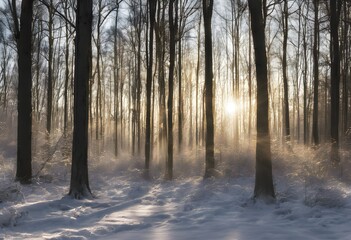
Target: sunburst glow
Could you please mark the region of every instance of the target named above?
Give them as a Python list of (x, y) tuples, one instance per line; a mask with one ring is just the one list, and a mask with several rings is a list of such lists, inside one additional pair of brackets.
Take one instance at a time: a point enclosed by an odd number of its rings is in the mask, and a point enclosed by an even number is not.
[(229, 99), (225, 104), (225, 111), (227, 115), (233, 115), (238, 111), (239, 107), (237, 102), (232, 99)]

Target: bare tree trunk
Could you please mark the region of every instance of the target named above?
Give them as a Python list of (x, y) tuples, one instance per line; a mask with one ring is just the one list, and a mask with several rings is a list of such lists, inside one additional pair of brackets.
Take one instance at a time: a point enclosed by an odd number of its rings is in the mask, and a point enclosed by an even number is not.
[(169, 18), (170, 50), (170, 54), (169, 77), (169, 83), (168, 107), (168, 145), (167, 149), (168, 154), (167, 158), (165, 178), (169, 180), (173, 179), (173, 95), (174, 77), (175, 55), (175, 51), (176, 41), (175, 37), (177, 29), (178, 16), (176, 10), (175, 19), (173, 19), (174, 11), (173, 12), (174, 6), (178, 4), (178, 0), (170, 0), (169, 5)]
[(314, 91), (314, 97), (313, 110), (312, 131), (313, 141), (315, 145), (319, 145), (319, 141), (318, 120), (318, 98), (319, 76), (319, 15), (318, 11), (319, 7), (319, 2), (318, 0), (314, 0), (313, 2), (314, 6), (314, 33), (313, 54), (313, 59)]
[(118, 66), (118, 43), (117, 39), (118, 31), (118, 4), (117, 6), (114, 25), (114, 68), (113, 72), (114, 80), (114, 105), (115, 111), (114, 110), (115, 129), (115, 156), (118, 156), (118, 121), (119, 111), (118, 107), (119, 107), (118, 103), (119, 97), (119, 85), (118, 70), (120, 66)]
[[(158, 62), (158, 72), (159, 94), (159, 149), (162, 153), (164, 150), (164, 145), (167, 138), (167, 124), (166, 103), (166, 99), (165, 72), (165, 68), (164, 64), (165, 60), (165, 43), (166, 39), (165, 24), (166, 26), (165, 19), (165, 13), (166, 5), (165, 1), (159, 1), (158, 2), (157, 19), (157, 23), (155, 27), (156, 43), (156, 54)], [(162, 2), (162, 6), (161, 3)]]
[(31, 149), (32, 137), (32, 98), (31, 94), (32, 82), (32, 69), (31, 71), (32, 63), (31, 55), (32, 49), (32, 29), (33, 7), (33, 0), (23, 0), (21, 5), (20, 28), (18, 26), (16, 8), (16, 2), (13, 0), (13, 16), (16, 27), (15, 37), (17, 42), (18, 54), (18, 69), (19, 73), (18, 82), (18, 119), (17, 142), (17, 160), (16, 179), (22, 183), (30, 183), (32, 176), (32, 153)]
[(254, 196), (256, 198), (275, 198), (275, 193), (273, 183), (272, 169), (269, 128), (269, 113), (268, 109), (269, 105), (268, 92), (267, 63), (265, 40), (264, 23), (262, 13), (263, 9), (261, 0), (249, 0), (249, 8), (251, 15), (251, 23), (252, 33), (255, 51), (255, 55), (257, 88), (257, 130), (256, 153), (256, 174)]
[(199, 21), (198, 29), (197, 44), (198, 44), (197, 49), (197, 56), (196, 75), (196, 105), (195, 103), (196, 109), (195, 117), (196, 119), (195, 127), (196, 133), (196, 146), (200, 145), (199, 144), (199, 96), (199, 81), (200, 63), (200, 57), (201, 51), (200, 53), (201, 39), (201, 23), (202, 17), (200, 14)]
[(145, 178), (149, 178), (150, 159), (151, 141), (151, 102), (152, 80), (153, 57), (153, 41), (154, 37), (153, 33), (154, 29), (155, 19), (157, 0), (151, 0), (148, 2), (149, 6), (149, 25), (150, 23), (149, 30), (149, 42), (148, 49), (149, 53), (147, 70), (146, 97), (146, 111), (145, 144)]
[[(135, 119), (136, 123), (137, 143), (137, 152), (139, 156), (141, 153), (141, 94), (142, 90), (141, 75), (141, 66), (142, 62), (141, 55), (141, 47), (142, 39), (141, 41), (142, 23), (142, 2), (143, 1), (139, 0), (139, 13), (137, 27), (137, 39), (138, 43), (137, 50), (137, 72), (136, 95), (137, 93), (136, 100), (136, 104)], [(148, 47), (146, 47), (146, 52), (148, 52)]]
[(48, 26), (49, 30), (48, 43), (49, 41), (49, 47), (48, 52), (49, 50), (48, 57), (48, 76), (47, 97), (47, 120), (46, 129), (49, 135), (51, 132), (52, 119), (52, 115), (53, 87), (53, 40), (54, 42), (53, 35), (53, 18), (54, 12), (53, 7), (53, 2), (54, 1), (50, 0), (50, 6), (48, 6), (49, 18)]
[(98, 0), (98, 9), (97, 28), (96, 48), (97, 52), (96, 61), (97, 83), (96, 98), (95, 106), (96, 110), (95, 118), (96, 127), (95, 125), (96, 136), (95, 136), (97, 141), (101, 135), (102, 131), (101, 127), (100, 129), (101, 123), (101, 117), (102, 107), (101, 109), (102, 94), (101, 81), (102, 81), (100, 65), (101, 49), (101, 36), (100, 38), (101, 30), (101, 23), (102, 0)]
[(330, 124), (331, 128), (331, 140), (332, 144), (331, 155), (331, 160), (336, 163), (340, 162), (339, 149), (339, 106), (340, 98), (339, 100), (340, 84), (340, 67), (339, 44), (339, 36), (338, 32), (340, 16), (340, 12), (342, 1), (340, 0), (330, 0), (330, 15), (331, 37), (331, 120)]
[[(251, 33), (249, 36), (249, 54), (248, 59), (249, 57), (248, 70), (248, 78), (249, 102), (249, 108), (248, 125), (248, 130), (249, 138), (251, 138), (252, 118), (252, 69), (251, 71), (252, 65), (252, 42)], [(249, 32), (251, 32), (251, 24), (249, 23)], [(249, 22), (250, 20), (251, 16), (249, 16)]]
[[(349, 74), (349, 61), (350, 51), (349, 44), (350, 46), (349, 37), (349, 24), (351, 24), (344, 20), (343, 29), (343, 65), (342, 70), (343, 68), (342, 75), (343, 86), (342, 99), (342, 105), (343, 113), (342, 111), (343, 121), (343, 127), (342, 132), (344, 136), (348, 130), (349, 125), (348, 120), (348, 116), (349, 110), (348, 112), (349, 98), (349, 78), (348, 80)], [(349, 8), (346, 3), (343, 6), (343, 15), (344, 19), (347, 19), (349, 12)]]
[(122, 44), (120, 40), (119, 46), (120, 50), (120, 55), (119, 53), (120, 58), (119, 62), (120, 66), (119, 76), (120, 82), (119, 90), (120, 90), (119, 98), (120, 97), (119, 103), (120, 105), (119, 109), (120, 113), (120, 140), (121, 138), (120, 145), (121, 149), (125, 148), (124, 147), (124, 140), (125, 142), (124, 135), (125, 131), (126, 131), (124, 123), (123, 99), (124, 94), (123, 96), (124, 90), (123, 92), (124, 86), (124, 82), (122, 74), (122, 70), (124, 67), (124, 57), (125, 57), (124, 53), (124, 49)]
[(308, 69), (307, 50), (307, 18), (306, 16), (304, 20), (303, 35), (303, 50), (304, 62), (303, 81), (303, 107), (304, 119), (303, 123), (304, 127), (304, 144), (306, 145), (308, 142), (308, 120), (307, 101), (307, 73)]
[(69, 195), (77, 199), (91, 196), (91, 191), (89, 186), (88, 169), (88, 106), (88, 88), (90, 72), (90, 61), (91, 55), (90, 55), (92, 31), (92, 0), (77, 0), (76, 31), (76, 40), (75, 63), (75, 73), (74, 77), (75, 81), (74, 88), (74, 125), (73, 138), (72, 159), (71, 178)]
[(212, 18), (213, 8), (213, 0), (203, 0), (203, 12), (204, 20), (205, 42), (205, 84), (206, 116), (206, 158), (205, 173), (204, 178), (206, 178), (214, 176), (215, 165), (214, 150), (214, 130), (213, 107), (213, 75), (212, 36), (211, 22)]
[[(181, 151), (183, 138), (183, 109), (182, 88), (182, 38), (181, 25), (183, 18), (182, 20), (183, 15), (181, 14), (179, 18), (179, 26), (177, 30), (176, 28), (176, 32), (178, 30), (178, 81), (178, 150)], [(182, 0), (178, 0), (175, 9), (177, 15), (178, 13), (178, 1), (180, 8), (182, 5)]]
[(181, 38), (179, 38), (178, 43), (178, 83), (179, 81), (178, 90), (178, 149), (180, 152), (182, 148), (183, 136), (183, 109), (182, 90), (182, 42)]
[[(69, 29), (69, 25), (67, 21), (65, 23), (66, 30), (65, 47), (66, 48), (65, 53), (65, 73), (64, 92), (64, 132), (65, 136), (67, 134), (68, 118), (68, 94), (69, 74), (69, 35), (68, 33)], [(66, 0), (65, 5), (65, 15), (67, 18), (68, 14), (68, 3)]]
[(43, 30), (42, 21), (38, 21), (38, 34), (37, 45), (36, 64), (36, 70), (34, 91), (35, 101), (34, 108), (35, 114), (34, 118), (38, 124), (40, 121), (40, 76), (40, 72), (41, 68), (40, 61), (41, 50), (42, 36)]
[(284, 95), (284, 111), (285, 115), (284, 117), (285, 123), (284, 121), (285, 133), (285, 139), (288, 143), (290, 140), (290, 127), (289, 106), (288, 86), (287, 67), (287, 51), (288, 31), (288, 14), (289, 16), (288, 9), (288, 0), (284, 0), (283, 21), (283, 56), (282, 65), (283, 75)]
[(298, 33), (297, 42), (296, 61), (295, 65), (296, 83), (296, 91), (295, 91), (297, 106), (297, 117), (296, 122), (297, 120), (297, 138), (298, 144), (300, 141), (301, 128), (300, 119), (300, 98), (299, 94), (300, 90), (301, 82), (299, 71), (300, 65), (300, 52), (301, 32), (301, 5), (303, 4), (299, 3), (298, 8), (298, 30), (297, 35)]

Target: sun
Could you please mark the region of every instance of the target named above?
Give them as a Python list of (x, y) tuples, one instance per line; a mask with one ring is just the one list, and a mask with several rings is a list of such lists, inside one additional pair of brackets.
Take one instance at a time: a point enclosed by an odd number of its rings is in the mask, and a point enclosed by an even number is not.
[(229, 99), (225, 104), (225, 111), (227, 115), (234, 115), (238, 110), (238, 105), (233, 99)]

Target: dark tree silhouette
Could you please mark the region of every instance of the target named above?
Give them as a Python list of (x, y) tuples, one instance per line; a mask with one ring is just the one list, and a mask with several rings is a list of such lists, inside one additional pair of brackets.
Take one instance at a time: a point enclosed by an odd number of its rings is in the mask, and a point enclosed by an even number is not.
[(176, 42), (175, 35), (177, 28), (177, 13), (174, 20), (173, 16), (174, 14), (173, 8), (174, 10), (174, 4), (177, 4), (178, 0), (170, 0), (169, 5), (169, 25), (170, 43), (169, 41), (170, 47), (170, 55), (169, 78), (169, 84), (168, 107), (168, 148), (167, 146), (168, 151), (166, 171), (165, 179), (171, 180), (173, 176), (173, 92), (174, 78), (175, 56), (175, 48)]
[(331, 120), (330, 124), (331, 130), (331, 140), (332, 144), (331, 155), (331, 160), (336, 163), (340, 161), (339, 152), (339, 125), (340, 91), (340, 65), (339, 42), (339, 36), (338, 31), (340, 19), (340, 14), (342, 2), (341, 0), (330, 0), (330, 11), (331, 43), (331, 79)]
[(149, 8), (149, 25), (150, 23), (149, 30), (149, 41), (148, 52), (149, 54), (148, 59), (147, 74), (146, 93), (147, 97), (146, 98), (146, 117), (145, 150), (145, 177), (148, 178), (149, 176), (150, 161), (151, 155), (150, 153), (151, 149), (151, 100), (152, 82), (152, 78), (153, 56), (153, 44), (154, 34), (153, 36), (155, 22), (156, 8), (157, 4), (157, 0), (148, 0)]
[(256, 76), (257, 86), (257, 129), (256, 152), (256, 174), (254, 196), (256, 198), (275, 198), (275, 194), (273, 182), (271, 156), (270, 141), (268, 107), (269, 107), (268, 100), (268, 89), (267, 66), (267, 61), (265, 41), (264, 24), (263, 15), (262, 0), (249, 0), (249, 8), (251, 16), (251, 24), (253, 40), (255, 52)]
[(31, 167), (32, 159), (31, 142), (32, 134), (32, 108), (31, 104), (32, 100), (31, 92), (32, 84), (32, 61), (31, 56), (32, 46), (31, 42), (32, 36), (33, 1), (34, 0), (23, 0), (21, 5), (20, 28), (19, 30), (18, 26), (15, 1), (13, 1), (13, 13), (16, 29), (15, 37), (17, 41), (18, 53), (18, 68), (19, 72), (18, 85), (18, 120), (17, 143), (17, 164), (16, 179), (22, 183), (28, 183), (31, 181), (32, 173), (32, 165)]
[(284, 0), (283, 8), (282, 12), (283, 22), (283, 46), (282, 67), (283, 74), (284, 96), (284, 120), (285, 136), (285, 140), (289, 142), (290, 140), (290, 125), (289, 106), (289, 96), (288, 92), (289, 92), (288, 86), (287, 63), (287, 51), (288, 33), (289, 29), (288, 22), (288, 15), (289, 17), (288, 8), (288, 0)]
[(92, 0), (77, 0), (76, 31), (75, 70), (74, 79), (74, 121), (73, 140), (72, 159), (71, 178), (69, 195), (77, 199), (91, 196), (91, 191), (89, 186), (88, 171), (88, 163), (87, 159), (88, 151), (88, 88), (90, 72), (90, 55), (92, 31)]
[(206, 113), (206, 155), (205, 178), (212, 177), (214, 174), (215, 165), (214, 152), (214, 129), (213, 106), (213, 67), (212, 44), (212, 29), (211, 24), (213, 9), (213, 0), (203, 0), (204, 31), (205, 35), (205, 91)]
[(314, 0), (313, 2), (314, 8), (314, 24), (313, 57), (313, 69), (314, 83), (313, 112), (312, 131), (312, 135), (314, 144), (318, 145), (319, 143), (318, 121), (318, 98), (319, 76), (319, 24), (319, 17), (318, 13), (319, 7), (319, 2), (318, 0)]

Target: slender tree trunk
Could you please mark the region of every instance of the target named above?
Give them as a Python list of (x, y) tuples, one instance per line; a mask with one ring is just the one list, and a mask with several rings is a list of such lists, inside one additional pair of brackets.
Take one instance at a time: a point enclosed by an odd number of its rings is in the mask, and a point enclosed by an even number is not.
[(98, 9), (97, 28), (96, 48), (97, 52), (96, 62), (97, 80), (96, 100), (95, 105), (96, 114), (95, 115), (95, 121), (96, 125), (95, 128), (96, 133), (95, 136), (97, 141), (102, 132), (102, 129), (100, 128), (101, 124), (101, 111), (102, 113), (101, 104), (102, 95), (101, 80), (102, 82), (101, 75), (100, 61), (101, 53), (101, 36), (100, 38), (101, 30), (101, 18), (102, 0), (98, 0)]
[(175, 15), (175, 19), (173, 19), (174, 11), (173, 12), (174, 6), (178, 4), (178, 0), (170, 0), (169, 5), (169, 31), (170, 37), (170, 56), (169, 75), (169, 79), (168, 104), (167, 102), (168, 108), (168, 140), (167, 155), (166, 171), (165, 178), (169, 180), (173, 179), (173, 95), (174, 77), (175, 55), (175, 51), (176, 41), (175, 37), (177, 26), (178, 19), (177, 10)]
[(148, 2), (149, 6), (149, 24), (150, 22), (149, 31), (149, 42), (148, 49), (149, 53), (147, 70), (146, 94), (146, 111), (145, 144), (145, 178), (149, 178), (149, 171), (151, 158), (150, 154), (151, 148), (151, 102), (152, 80), (153, 57), (153, 43), (154, 35), (153, 35), (155, 20), (157, 0), (151, 0)]
[(69, 195), (77, 199), (91, 196), (91, 191), (89, 186), (88, 169), (88, 106), (88, 88), (90, 72), (90, 60), (91, 56), (90, 51), (91, 47), (92, 27), (92, 0), (77, 0), (76, 31), (75, 70), (74, 78), (75, 82), (74, 87), (74, 127), (73, 136), (72, 159), (71, 178)]
[(339, 150), (339, 118), (340, 86), (340, 67), (339, 44), (339, 36), (338, 32), (340, 16), (340, 10), (342, 2), (341, 0), (330, 0), (330, 15), (331, 37), (331, 120), (330, 124), (331, 128), (331, 143), (332, 141), (331, 158), (332, 162), (338, 163), (340, 161)]
[(49, 29), (49, 34), (48, 38), (49, 46), (48, 52), (49, 50), (48, 57), (48, 77), (47, 96), (47, 122), (46, 129), (49, 135), (51, 132), (52, 118), (52, 114), (53, 86), (53, 40), (54, 42), (53, 35), (53, 1), (51, 0), (50, 2), (50, 6), (48, 7), (49, 17), (48, 27)]
[(40, 121), (40, 88), (39, 84), (40, 76), (40, 56), (41, 52), (42, 32), (42, 22), (40, 21), (38, 21), (38, 41), (36, 59), (36, 68), (35, 85), (34, 89), (35, 93), (35, 103), (34, 107), (35, 111), (35, 118), (38, 124)]
[(117, 8), (115, 17), (114, 28), (114, 70), (113, 74), (114, 78), (114, 105), (115, 111), (114, 115), (115, 125), (115, 156), (118, 156), (118, 119), (119, 111), (118, 107), (119, 91), (118, 87), (119, 83), (118, 74), (118, 70), (120, 66), (118, 66), (118, 44), (117, 39), (118, 27), (118, 8)]
[(299, 96), (301, 83), (299, 71), (300, 65), (300, 52), (301, 32), (301, 4), (302, 6), (301, 2), (298, 6), (298, 32), (297, 45), (295, 69), (296, 79), (296, 91), (297, 111), (297, 120), (296, 118), (297, 124), (297, 138), (298, 144), (300, 141), (301, 128), (300, 119), (300, 94)]
[[(31, 55), (32, 49), (32, 29), (33, 7), (33, 0), (23, 0), (21, 5), (20, 28), (16, 28), (16, 32), (15, 36), (17, 41), (18, 55), (18, 69), (19, 73), (18, 84), (18, 119), (17, 142), (17, 160), (16, 179), (22, 183), (30, 183), (32, 176), (32, 153), (31, 149), (32, 135), (32, 98), (31, 94), (32, 82), (32, 69), (31, 71), (32, 63)], [(13, 0), (13, 11), (16, 12), (16, 4)], [(17, 15), (15, 12), (14, 16), (14, 21), (17, 22)]]
[[(181, 18), (179, 22), (180, 22), (178, 30), (178, 80), (178, 149), (180, 152), (182, 148), (183, 134), (183, 108), (182, 89), (182, 43), (181, 30), (180, 25), (182, 21), (182, 19)], [(176, 14), (178, 14), (178, 5), (176, 5), (175, 12), (176, 10)], [(181, 5), (181, 0), (180, 1), (180, 7)]]
[(314, 6), (314, 33), (313, 54), (313, 59), (314, 91), (313, 113), (312, 128), (312, 135), (314, 144), (317, 145), (319, 144), (319, 140), (318, 121), (318, 99), (319, 77), (319, 15), (318, 11), (319, 7), (319, 2), (318, 0), (314, 0), (313, 2)]
[[(252, 65), (252, 42), (251, 33), (249, 36), (249, 54), (248, 59), (249, 57), (248, 70), (248, 78), (249, 102), (249, 107), (248, 126), (248, 130), (249, 138), (251, 138), (251, 136), (252, 120), (252, 69), (251, 71)], [(249, 32), (251, 32), (251, 24), (249, 23)], [(251, 16), (249, 16), (249, 22), (250, 20)]]
[[(141, 75), (141, 66), (142, 62), (141, 55), (141, 47), (142, 39), (141, 41), (142, 25), (142, 2), (143, 1), (139, 0), (139, 11), (137, 30), (137, 39), (138, 43), (137, 50), (137, 78), (136, 89), (137, 93), (136, 100), (136, 108), (135, 115), (137, 139), (137, 150), (139, 156), (141, 153), (141, 94), (142, 90)], [(146, 45), (146, 56), (148, 56), (147, 51), (148, 53), (148, 48)], [(149, 74), (151, 73), (146, 73)], [(151, 75), (152, 77), (152, 72)]]
[(213, 8), (213, 0), (203, 0), (203, 12), (204, 20), (205, 42), (205, 90), (206, 112), (206, 158), (205, 173), (204, 177), (206, 178), (214, 176), (215, 165), (214, 150), (214, 130), (213, 107), (213, 67), (212, 44), (212, 29), (211, 24)]
[[(346, 132), (347, 133), (349, 125), (348, 121), (348, 117), (349, 111), (348, 112), (349, 100), (349, 68), (349, 58), (350, 54), (349, 47), (349, 24), (351, 24), (344, 20), (343, 29), (343, 68), (342, 66), (343, 72), (342, 76), (343, 86), (342, 98), (343, 120), (343, 130), (342, 132), (345, 137)], [(344, 19), (348, 19), (349, 9), (347, 5), (348, 4), (343, 4), (343, 15)]]
[(303, 37), (303, 53), (304, 61), (303, 80), (303, 110), (304, 118), (303, 122), (304, 128), (304, 144), (306, 145), (308, 142), (308, 120), (307, 101), (307, 75), (308, 69), (307, 50), (307, 25), (307, 16), (304, 20)]
[(122, 44), (120, 40), (119, 46), (120, 52), (119, 57), (120, 55), (119, 65), (120, 63), (120, 69), (119, 73), (120, 85), (119, 89), (120, 91), (119, 97), (120, 97), (119, 103), (120, 105), (119, 109), (120, 113), (120, 140), (121, 138), (120, 145), (121, 149), (125, 148), (124, 147), (124, 141), (125, 143), (124, 135), (126, 131), (124, 123), (123, 99), (124, 87), (124, 82), (122, 73), (122, 69), (124, 69), (124, 57), (125, 57), (124, 53), (124, 49)]
[(254, 196), (256, 198), (275, 198), (275, 193), (273, 183), (272, 168), (270, 144), (269, 123), (269, 117), (268, 89), (267, 66), (267, 62), (265, 41), (264, 22), (262, 14), (263, 9), (261, 0), (249, 0), (249, 8), (251, 15), (251, 24), (253, 40), (255, 50), (255, 54), (257, 89), (257, 130), (256, 153), (256, 174)]
[(201, 41), (201, 23), (202, 17), (200, 14), (199, 21), (198, 29), (197, 44), (198, 42), (197, 51), (197, 56), (196, 75), (196, 111), (195, 115), (196, 120), (195, 124), (196, 136), (196, 146), (200, 145), (199, 144), (199, 96), (199, 81), (200, 63), (200, 57), (201, 51), (200, 53)]
[[(157, 58), (158, 62), (158, 72), (159, 94), (159, 144), (161, 156), (164, 150), (164, 145), (167, 138), (167, 124), (166, 103), (166, 99), (165, 72), (165, 68), (164, 64), (165, 60), (165, 39), (166, 41), (165, 32), (165, 12), (166, 6), (164, 1), (159, 1), (158, 0), (157, 20), (157, 24), (155, 28), (156, 38), (156, 53)], [(161, 2), (163, 3), (161, 7)]]
[[(66, 29), (65, 48), (66, 48), (65, 53), (65, 73), (64, 92), (64, 135), (68, 134), (67, 133), (68, 119), (68, 94), (69, 74), (69, 35), (68, 33), (69, 29), (69, 25), (67, 21), (66, 21), (65, 25)], [(68, 4), (66, 0), (65, 5), (65, 15), (67, 18), (68, 14)]]
[(288, 31), (288, 14), (289, 16), (288, 9), (288, 0), (284, 0), (283, 21), (283, 58), (282, 65), (283, 75), (284, 95), (284, 114), (285, 114), (284, 118), (285, 122), (284, 121), (285, 133), (285, 139), (288, 143), (290, 140), (290, 127), (289, 106), (288, 86), (287, 67), (287, 51)]

